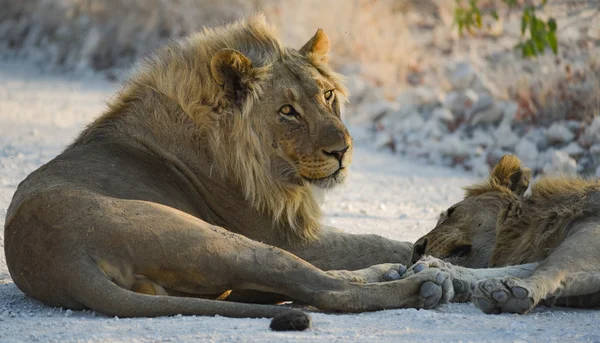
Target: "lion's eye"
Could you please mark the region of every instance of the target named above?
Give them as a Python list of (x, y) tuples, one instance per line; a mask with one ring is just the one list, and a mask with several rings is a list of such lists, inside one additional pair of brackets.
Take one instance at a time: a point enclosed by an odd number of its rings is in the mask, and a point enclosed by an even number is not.
[(292, 116), (297, 114), (296, 110), (290, 105), (285, 105), (281, 107), (279, 111), (280, 114), (288, 116)]
[(329, 90), (325, 92), (324, 95), (325, 100), (329, 101), (328, 102), (332, 100), (334, 95), (334, 94), (333, 90)]

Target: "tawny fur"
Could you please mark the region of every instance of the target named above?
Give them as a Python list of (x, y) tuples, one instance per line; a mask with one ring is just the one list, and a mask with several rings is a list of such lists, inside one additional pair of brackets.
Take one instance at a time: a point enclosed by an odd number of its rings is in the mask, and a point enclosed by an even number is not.
[[(413, 261), (424, 255), (430, 255), (428, 263), (453, 270), (452, 274), (467, 284), (461, 288), (468, 290), (473, 289), (475, 293), (460, 297), (464, 300), (473, 296), (474, 302), (487, 313), (509, 312), (525, 313), (543, 300), (547, 303), (581, 307), (595, 307), (599, 305), (600, 286), (597, 277), (600, 267), (598, 263), (598, 249), (600, 245), (600, 181), (595, 178), (588, 179), (571, 176), (549, 176), (541, 178), (532, 187), (529, 195), (524, 194), (528, 186), (531, 170), (522, 167), (518, 157), (507, 155), (494, 167), (485, 183), (467, 187), (465, 199), (449, 208), (441, 217), (436, 227), (417, 242)], [(441, 258), (455, 265), (480, 268), (495, 267), (489, 271), (456, 267), (432, 260), (432, 257)]]
[(282, 47), (261, 15), (226, 26), (208, 29), (168, 44), (142, 62), (109, 105), (108, 111), (85, 129), (65, 151), (29, 175), (17, 189), (7, 213), (5, 227), (5, 255), (13, 281), (24, 293), (49, 305), (75, 309), (89, 308), (105, 314), (121, 316), (155, 316), (185, 314), (242, 317), (272, 317), (282, 315), (274, 323), (305, 329), (310, 320), (284, 307), (263, 304), (295, 300), (326, 310), (355, 312), (405, 307), (432, 307), (449, 299), (453, 290), (445, 272), (432, 271), (404, 280), (380, 284), (384, 272), (410, 262), (411, 244), (368, 234), (350, 234), (321, 224), (320, 193), (343, 182), (352, 159), (352, 139), (340, 117), (347, 95), (340, 76), (328, 67), (329, 40), (321, 29), (299, 50)]
[[(208, 28), (185, 39), (174, 42), (154, 53), (149, 59), (138, 65), (122, 91), (109, 105), (109, 111), (93, 123), (81, 134), (77, 144), (84, 144), (100, 129), (116, 118), (131, 110), (127, 106), (143, 96), (153, 95), (146, 90), (153, 90), (175, 102), (187, 118), (175, 118), (181, 121), (191, 120), (184, 137), (179, 133), (181, 126), (159, 128), (170, 145), (161, 147), (174, 156), (193, 156), (199, 153), (184, 140), (193, 136), (198, 145), (210, 147), (211, 168), (229, 178), (234, 178), (243, 189), (246, 197), (257, 209), (272, 214), (274, 226), (287, 227), (289, 231), (284, 233), (305, 240), (315, 239), (319, 233), (319, 225), (322, 215), (310, 187), (299, 187), (280, 182), (264, 168), (271, 163), (269, 155), (265, 153), (264, 144), (258, 138), (261, 128), (251, 125), (248, 115), (266, 87), (271, 64), (282, 59), (293, 62), (290, 56), (298, 57), (298, 52), (281, 46), (272, 29), (265, 23), (264, 16), (259, 15), (246, 21), (215, 28)], [(252, 59), (253, 67), (248, 76), (242, 81), (250, 90), (243, 103), (241, 116), (230, 113), (233, 109), (227, 105), (223, 88), (213, 81), (209, 63), (216, 52), (224, 48), (235, 48)], [(314, 54), (310, 53), (308, 57), (317, 70), (331, 80), (342, 99), (342, 103), (347, 102), (347, 91), (342, 82), (343, 78)], [(144, 136), (136, 117), (131, 120), (125, 119), (118, 129), (124, 134), (134, 138), (142, 145), (151, 147), (155, 138)], [(194, 166), (194, 160), (190, 159), (186, 164), (193, 170), (205, 166)], [(163, 124), (163, 117), (143, 119)], [(149, 116), (160, 114), (156, 113), (144, 113)]]

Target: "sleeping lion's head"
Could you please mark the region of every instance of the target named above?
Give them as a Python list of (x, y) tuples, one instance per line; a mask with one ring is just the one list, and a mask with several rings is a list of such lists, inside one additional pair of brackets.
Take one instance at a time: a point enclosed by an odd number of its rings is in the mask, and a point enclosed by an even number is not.
[(481, 184), (477, 184), (466, 188), (466, 194), (464, 199), (450, 207), (440, 215), (437, 225), (428, 233), (417, 241), (413, 248), (413, 263), (424, 255), (429, 255), (457, 265), (474, 268), (484, 268), (489, 266), (493, 249), (497, 241), (496, 232), (497, 225), (506, 218), (510, 202), (518, 202), (528, 187), (531, 176), (531, 170), (521, 166), (521, 162), (515, 155), (505, 155), (492, 170), (487, 181)]
[(299, 49), (283, 47), (261, 14), (229, 25), (204, 30), (177, 41), (158, 51), (141, 66), (136, 82), (148, 84), (177, 102), (184, 112), (196, 122), (202, 145), (207, 146), (212, 164), (211, 169), (220, 172), (224, 177), (237, 183), (250, 203), (259, 210), (271, 213), (277, 226), (287, 226), (297, 237), (308, 239), (317, 235), (321, 213), (315, 195), (316, 189), (328, 189), (343, 182), (352, 158), (352, 139), (341, 119), (342, 108), (347, 98), (347, 92), (342, 82), (342, 77), (331, 69), (328, 63), (330, 40), (321, 28)]

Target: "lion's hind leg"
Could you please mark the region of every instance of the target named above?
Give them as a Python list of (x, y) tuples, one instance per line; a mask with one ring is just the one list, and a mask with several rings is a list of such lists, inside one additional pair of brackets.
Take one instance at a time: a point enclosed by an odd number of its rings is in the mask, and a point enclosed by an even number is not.
[[(262, 307), (252, 304), (242, 304), (225, 301), (147, 295), (131, 292), (137, 274), (149, 278), (141, 283), (146, 293), (156, 292), (156, 284), (165, 289), (201, 295), (220, 294), (229, 290), (254, 291), (278, 294), (325, 310), (356, 312), (408, 307), (432, 307), (452, 296), (452, 286), (447, 274), (436, 269), (402, 280), (361, 284), (323, 271), (287, 251), (256, 241), (213, 225), (170, 207), (145, 201), (123, 200), (93, 196), (91, 200), (80, 197), (70, 199), (79, 203), (90, 201), (90, 211), (74, 218), (77, 225), (94, 230), (73, 229), (86, 248), (77, 252), (88, 256), (71, 258), (74, 264), (81, 266), (82, 260), (86, 260), (102, 272), (104, 279), (123, 290), (118, 292), (123, 300), (107, 299), (111, 292), (96, 293), (97, 275), (88, 282), (81, 281), (81, 274), (90, 268), (70, 268), (70, 279), (75, 280), (70, 287), (70, 293), (88, 307), (101, 312), (122, 316), (148, 316), (182, 314), (237, 316), (272, 316), (289, 310), (275, 306)], [(383, 269), (400, 265), (385, 265), (352, 273), (367, 278), (379, 278)]]
[(599, 225), (590, 220), (579, 223), (572, 228), (571, 233), (536, 269), (531, 276), (525, 278), (505, 277), (494, 278), (480, 281), (476, 284), (473, 295), (473, 301), (484, 313), (526, 313), (539, 304), (554, 304), (557, 299), (559, 304), (568, 306), (569, 302), (580, 307), (598, 307), (598, 298), (594, 294), (600, 291), (600, 229)]

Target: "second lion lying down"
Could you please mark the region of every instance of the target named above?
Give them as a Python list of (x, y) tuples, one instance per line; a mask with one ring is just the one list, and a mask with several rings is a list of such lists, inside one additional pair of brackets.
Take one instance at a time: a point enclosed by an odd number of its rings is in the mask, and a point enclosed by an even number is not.
[(426, 267), (434, 267), (448, 270), (453, 277), (456, 295), (454, 301), (472, 301), (485, 313), (525, 313), (539, 304), (579, 307), (596, 307), (600, 305), (600, 181), (593, 179), (588, 180), (574, 177), (546, 177), (533, 184), (530, 195), (525, 195), (531, 175), (531, 170), (522, 167), (519, 158), (507, 154), (496, 165), (485, 183), (467, 187), (465, 199), (452, 206), (441, 215), (435, 228), (415, 243), (413, 258), (414, 264), (407, 276)]

